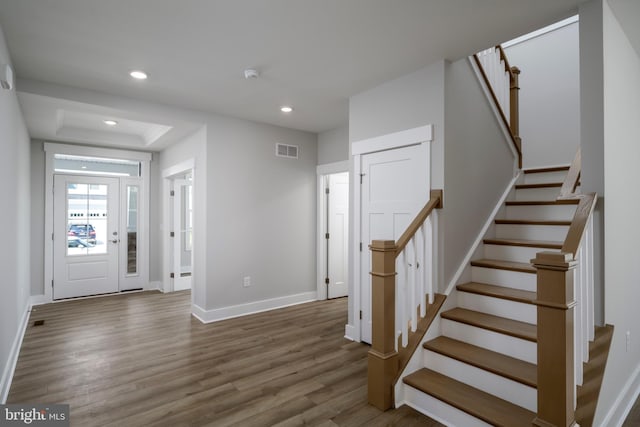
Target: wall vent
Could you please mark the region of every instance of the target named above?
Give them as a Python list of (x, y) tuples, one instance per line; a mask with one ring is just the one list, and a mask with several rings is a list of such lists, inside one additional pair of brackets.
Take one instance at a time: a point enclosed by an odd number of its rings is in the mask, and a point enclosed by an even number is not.
[(298, 158), (299, 146), (289, 145), (280, 143), (276, 143), (276, 157)]

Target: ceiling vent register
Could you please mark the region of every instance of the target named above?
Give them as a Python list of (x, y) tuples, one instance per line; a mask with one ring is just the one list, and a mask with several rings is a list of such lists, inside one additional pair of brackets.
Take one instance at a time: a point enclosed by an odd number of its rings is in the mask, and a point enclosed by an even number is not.
[(278, 143), (276, 145), (276, 157), (284, 157), (289, 158), (298, 159), (299, 147), (294, 145), (290, 145)]

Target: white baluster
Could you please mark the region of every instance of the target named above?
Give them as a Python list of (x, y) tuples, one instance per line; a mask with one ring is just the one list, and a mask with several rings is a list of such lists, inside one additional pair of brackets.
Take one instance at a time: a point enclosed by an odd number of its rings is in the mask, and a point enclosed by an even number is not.
[(588, 223), (587, 234), (589, 238), (587, 245), (589, 252), (587, 260), (589, 264), (588, 273), (589, 271), (588, 284), (588, 295), (589, 299), (588, 312), (588, 317), (589, 341), (593, 341), (595, 338), (595, 315), (594, 313), (595, 309), (594, 288), (595, 284), (594, 273), (594, 237), (595, 239), (593, 228), (593, 216), (591, 216)]
[(425, 263), (424, 240), (424, 232), (425, 224), (423, 223), (416, 233), (414, 238), (416, 242), (415, 246), (416, 248), (416, 266), (417, 270), (416, 279), (417, 280), (416, 287), (416, 297), (419, 309), (419, 316), (420, 318), (424, 317), (426, 312), (425, 274)]
[(417, 328), (416, 313), (416, 309), (417, 305), (416, 300), (416, 276), (417, 272), (416, 263), (416, 255), (415, 238), (412, 238), (407, 245), (408, 253), (407, 257), (409, 261), (408, 266), (408, 272), (409, 276), (408, 285), (408, 293), (409, 297), (408, 302), (409, 303), (407, 308), (410, 328), (411, 332), (415, 332)]

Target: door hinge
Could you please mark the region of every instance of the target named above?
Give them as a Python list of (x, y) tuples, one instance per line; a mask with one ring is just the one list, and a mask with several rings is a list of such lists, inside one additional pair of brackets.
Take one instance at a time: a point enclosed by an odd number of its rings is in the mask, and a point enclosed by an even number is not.
[(325, 239), (329, 239), (330, 238), (330, 234), (329, 233), (325, 233)]
[(174, 273), (170, 273), (170, 278), (175, 278), (175, 274)]
[(328, 188), (326, 188), (325, 191), (326, 194), (329, 194), (330, 193), (330, 189)]
[(175, 234), (172, 230), (170, 233), (170, 237), (175, 237)]
[(360, 176), (360, 184), (363, 184), (363, 177), (367, 174), (361, 173)]
[(325, 278), (325, 284), (327, 284), (327, 286), (330, 282), (330, 280), (327, 276), (327, 278)]
[(361, 309), (359, 312), (359, 317), (361, 321), (363, 317), (363, 313)]
[(175, 191), (173, 190), (170, 191), (170, 196), (175, 196)]
[(54, 280), (51, 280), (51, 286), (53, 289), (54, 285)]
[(51, 239), (54, 240), (54, 233), (51, 234)]
[(363, 248), (363, 246), (362, 242), (360, 242), (359, 247), (360, 252), (362, 252)]

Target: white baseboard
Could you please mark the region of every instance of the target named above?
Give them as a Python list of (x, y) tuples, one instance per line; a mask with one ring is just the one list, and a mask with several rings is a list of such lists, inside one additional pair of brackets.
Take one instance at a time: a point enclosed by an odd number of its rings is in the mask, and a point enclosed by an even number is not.
[(345, 328), (345, 338), (348, 339), (352, 341), (360, 341), (355, 326), (346, 323)]
[(147, 284), (144, 288), (145, 291), (150, 290), (162, 290), (163, 288), (162, 282), (160, 281), (151, 281), (147, 283)]
[(40, 295), (33, 295), (30, 297), (30, 301), (29, 303), (31, 307), (38, 305), (46, 304), (52, 302), (46, 295), (42, 294)]
[(623, 388), (609, 411), (606, 415), (600, 426), (605, 427), (612, 426), (621, 427), (633, 406), (640, 393), (640, 366), (638, 366)]
[(17, 332), (10, 350), (9, 355), (0, 380), (0, 404), (5, 404), (7, 400), (11, 384), (17, 363), (20, 350), (28, 322), (31, 310), (31, 305), (29, 302), (26, 306), (19, 325)]
[(317, 291), (313, 291), (303, 293), (242, 304), (209, 310), (204, 309), (195, 304), (192, 304), (192, 315), (203, 323), (209, 323), (223, 320), (262, 312), (318, 300), (317, 299)]

